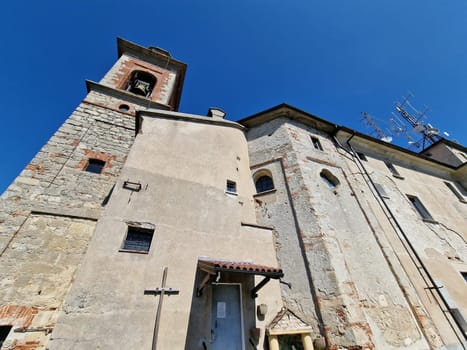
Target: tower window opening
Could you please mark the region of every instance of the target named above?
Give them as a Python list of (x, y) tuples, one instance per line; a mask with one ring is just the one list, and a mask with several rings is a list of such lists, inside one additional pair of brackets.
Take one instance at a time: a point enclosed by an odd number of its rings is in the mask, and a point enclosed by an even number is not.
[(157, 81), (157, 80), (152, 74), (142, 71), (136, 71), (132, 73), (127, 89), (128, 91), (141, 96), (145, 97), (149, 97)]
[(340, 183), (340, 182), (337, 177), (332, 174), (329, 170), (325, 169), (323, 169), (320, 174), (321, 177), (323, 181), (327, 184), (329, 188), (333, 189), (337, 187)]
[(88, 163), (85, 170), (88, 172), (94, 173), (97, 174), (101, 174), (104, 167), (106, 163), (103, 161), (98, 159), (94, 159), (92, 158), (88, 160)]

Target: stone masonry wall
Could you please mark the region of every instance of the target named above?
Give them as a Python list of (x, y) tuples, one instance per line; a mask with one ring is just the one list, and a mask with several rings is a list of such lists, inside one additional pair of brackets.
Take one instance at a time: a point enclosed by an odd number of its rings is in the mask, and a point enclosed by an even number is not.
[[(122, 166), (125, 161), (127, 153), (134, 139), (134, 116), (118, 112), (86, 103), (82, 103), (49, 140), (2, 195), (0, 205), (0, 249), (4, 248), (11, 234), (17, 230), (24, 221), (31, 208), (75, 209), (78, 216), (87, 216), (86, 209), (100, 210), (103, 200), (109, 193)], [(102, 174), (95, 174), (84, 171), (88, 158), (97, 158), (107, 162)]]
[(55, 324), (57, 315), (56, 311), (59, 307), (72, 282), (75, 271), (87, 247), (88, 242), (94, 230), (95, 222), (91, 220), (76, 219), (58, 216), (35, 214), (31, 214), (10, 243), (8, 248), (0, 258), (0, 320), (0, 324), (12, 326), (12, 334), (3, 345), (9, 349), (34, 349), (39, 348), (48, 341), (49, 335)]
[[(99, 217), (133, 142), (135, 123), (133, 113), (122, 113), (112, 108), (97, 105), (98, 93), (91, 92), (37, 154), (7, 189), (0, 198), (0, 325), (11, 325), (12, 329), (6, 343), (13, 349), (34, 349), (44, 348), (55, 322), (56, 310), (60, 307), (94, 230), (95, 222)], [(101, 175), (85, 171), (89, 158), (102, 160), (106, 163)]]

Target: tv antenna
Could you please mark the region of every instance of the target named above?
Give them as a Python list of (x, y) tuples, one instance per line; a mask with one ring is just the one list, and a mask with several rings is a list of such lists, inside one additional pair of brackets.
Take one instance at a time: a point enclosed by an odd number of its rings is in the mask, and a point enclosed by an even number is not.
[[(440, 135), (440, 130), (425, 122), (427, 113), (431, 111), (428, 107), (424, 107), (424, 111), (420, 111), (411, 104), (409, 99), (415, 96), (409, 91), (407, 95), (402, 98), (402, 102), (396, 102), (395, 107), (397, 114), (393, 112), (393, 118), (389, 119), (392, 125), (392, 130), (396, 131), (396, 135), (401, 136), (403, 135), (408, 141), (409, 147), (413, 147), (417, 149), (426, 149), (424, 148), (436, 142), (442, 138)], [(421, 139), (414, 141), (415, 135), (421, 135)], [(446, 131), (444, 135), (449, 135)]]
[(389, 143), (392, 142), (392, 136), (388, 135), (385, 134), (383, 130), (379, 127), (372, 116), (365, 112), (361, 113), (363, 117), (361, 120), (361, 122), (372, 129), (371, 135), (375, 135), (376, 134), (380, 140), (384, 141)]

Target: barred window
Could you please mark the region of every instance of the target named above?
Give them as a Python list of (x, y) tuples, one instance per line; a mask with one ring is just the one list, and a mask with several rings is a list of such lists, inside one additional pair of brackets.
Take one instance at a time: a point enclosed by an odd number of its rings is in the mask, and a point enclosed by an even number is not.
[(145, 252), (149, 252), (150, 247), (154, 232), (154, 230), (144, 228), (136, 227), (129, 226), (128, 228), (126, 237), (123, 243), (122, 250), (126, 251)]

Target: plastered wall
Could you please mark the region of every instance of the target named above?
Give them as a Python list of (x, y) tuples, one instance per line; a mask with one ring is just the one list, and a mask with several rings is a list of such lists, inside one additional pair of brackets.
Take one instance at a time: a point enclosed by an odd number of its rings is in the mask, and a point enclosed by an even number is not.
[[(385, 257), (364, 212), (355, 196), (355, 192), (361, 190), (352, 178), (352, 173), (331, 137), (325, 133), (285, 118), (279, 118), (249, 130), (248, 135), (251, 163), (255, 170), (266, 166), (272, 171), (276, 188), (276, 194), (267, 194), (262, 201), (262, 196), (256, 196), (258, 215), (261, 221), (274, 226), (277, 238), (276, 249), (283, 268), (288, 279), (302, 279), (302, 283), (292, 284), (292, 290), (282, 286), (282, 292), (287, 303), (295, 306), (316, 329), (316, 334), (323, 331), (331, 348), (360, 346), (364, 348), (403, 348), (424, 349), (428, 345)], [(339, 180), (339, 184), (333, 189), (319, 176), (323, 169), (328, 170)], [(316, 149), (310, 139), (311, 135), (318, 138), (323, 150)], [(290, 214), (295, 217), (295, 225), (282, 225)], [(282, 157), (282, 170), (285, 176), (275, 169), (280, 163), (271, 161)], [(296, 267), (304, 266), (309, 272), (309, 276)], [(283, 196), (288, 190), (291, 195)]]
[[(91, 345), (109, 349), (118, 347), (147, 348), (151, 344), (158, 297), (144, 295), (144, 289), (159, 287), (164, 267), (168, 267), (167, 285), (180, 291), (178, 295), (165, 297), (162, 310), (158, 341), (159, 348), (203, 349), (203, 343), (209, 344), (211, 335), (210, 328), (199, 323), (210, 317), (209, 285), (201, 297), (196, 297), (195, 292), (200, 276), (197, 266), (198, 257), (204, 257), (241, 261), (250, 261), (271, 266), (277, 266), (271, 230), (241, 225), (245, 223), (255, 224), (255, 213), (252, 196), (254, 191), (249, 169), (248, 149), (243, 131), (225, 121), (225, 126), (184, 120), (179, 114), (176, 119), (167, 116), (144, 116), (141, 133), (137, 137), (105, 212), (98, 224), (86, 257), (66, 301), (50, 344), (50, 349), (85, 349)], [(245, 346), (249, 345), (250, 329), (261, 327), (260, 345), (264, 343), (264, 328), (282, 307), (277, 281), (272, 281), (260, 291), (257, 299), (251, 299), (250, 290), (256, 281), (235, 274), (221, 277), (220, 283), (242, 282)], [(129, 221), (149, 223), (156, 226), (149, 254), (136, 254), (119, 251), (125, 238), (127, 226)], [(268, 303), (269, 309), (266, 319), (257, 320), (255, 310), (258, 303)], [(135, 193), (122, 187), (125, 180), (141, 183), (141, 190)], [(237, 182), (237, 195), (226, 193), (226, 179)], [(112, 322), (113, 327), (106, 327), (107, 322)]]

